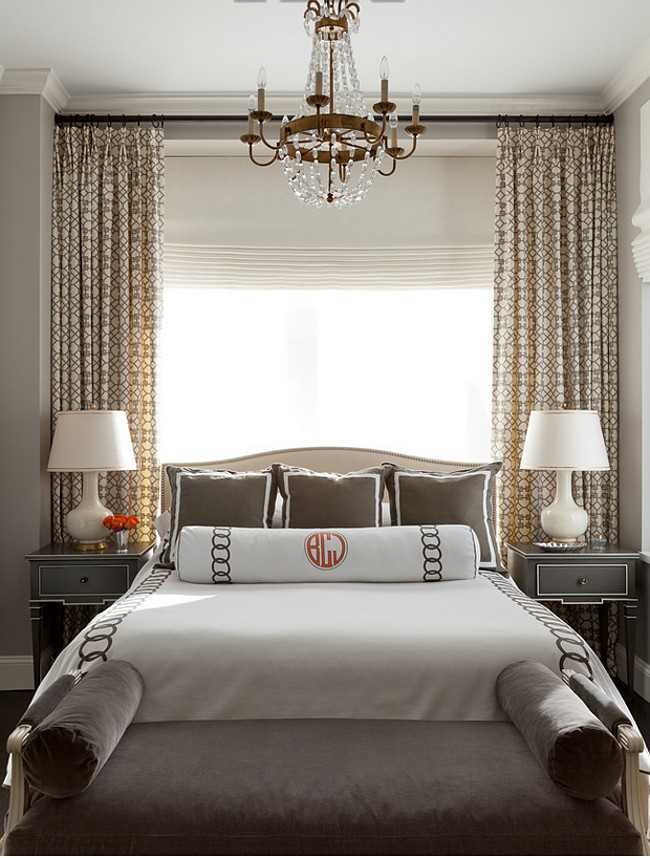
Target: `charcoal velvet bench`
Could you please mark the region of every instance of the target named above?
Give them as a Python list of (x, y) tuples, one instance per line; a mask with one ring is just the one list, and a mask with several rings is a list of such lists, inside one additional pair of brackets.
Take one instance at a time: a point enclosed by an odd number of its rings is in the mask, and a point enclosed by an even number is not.
[(444, 722), (318, 719), (131, 723), (143, 690), (139, 674), (127, 663), (108, 661), (76, 684), (73, 677), (62, 677), (32, 705), (9, 741), (13, 767), (11, 804), (6, 827), (4, 854), (336, 855), (649, 854), (643, 827), (643, 780), (638, 777), (638, 752), (644, 746), (619, 710), (585, 679), (571, 676), (569, 687), (541, 665), (523, 661), (505, 668), (496, 684), (500, 701), (513, 722)]

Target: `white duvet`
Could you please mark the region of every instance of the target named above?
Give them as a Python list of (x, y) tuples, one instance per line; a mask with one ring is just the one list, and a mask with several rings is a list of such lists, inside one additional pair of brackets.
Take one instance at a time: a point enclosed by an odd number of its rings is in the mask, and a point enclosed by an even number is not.
[(69, 669), (91, 670), (105, 658), (129, 660), (145, 678), (145, 695), (136, 717), (137, 721), (266, 718), (357, 718), (445, 720), (505, 720), (495, 694), (495, 680), (503, 666), (524, 658), (539, 660), (557, 673), (565, 666), (590, 676), (625, 709), (625, 705), (602, 665), (580, 636), (547, 609), (524, 596), (514, 584), (498, 573), (486, 572), (471, 580), (400, 583), (197, 584), (180, 581), (175, 570), (157, 568), (153, 561), (143, 568), (129, 592), (96, 618), (63, 651), (40, 686), (41, 691)]

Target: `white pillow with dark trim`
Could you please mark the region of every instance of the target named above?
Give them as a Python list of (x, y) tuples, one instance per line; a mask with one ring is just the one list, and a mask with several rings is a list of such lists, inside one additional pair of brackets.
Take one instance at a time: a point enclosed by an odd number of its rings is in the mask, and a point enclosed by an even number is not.
[(422, 525), (413, 527), (327, 529), (319, 528), (290, 528), (276, 529), (188, 526), (180, 531), (175, 564), (181, 581), (204, 584), (245, 583), (332, 582), (430, 582), (475, 578), (479, 562), (479, 543), (472, 529), (465, 525)]

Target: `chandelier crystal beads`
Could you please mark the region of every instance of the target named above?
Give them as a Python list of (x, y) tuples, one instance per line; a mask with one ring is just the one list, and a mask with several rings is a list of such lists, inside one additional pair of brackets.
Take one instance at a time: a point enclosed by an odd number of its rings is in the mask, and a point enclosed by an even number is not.
[[(250, 159), (258, 166), (268, 166), (279, 159), (289, 185), (299, 199), (310, 205), (321, 207), (325, 201), (338, 207), (352, 205), (366, 196), (377, 173), (387, 176), (394, 172), (398, 161), (410, 157), (415, 150), (417, 138), (427, 130), (419, 123), (420, 86), (414, 88), (412, 123), (404, 129), (413, 138), (409, 153), (398, 146), (396, 105), (388, 99), (389, 66), (385, 56), (380, 63), (381, 92), (379, 101), (369, 110), (362, 96), (349, 35), (359, 30), (360, 5), (349, 0), (308, 0), (304, 18), (305, 29), (312, 40), (311, 56), (303, 98), (296, 115), (290, 120), (285, 116), (281, 124), (278, 144), (272, 144), (265, 138), (263, 125), (273, 117), (265, 108), (266, 72), (262, 67), (258, 76), (258, 95), (249, 99), (247, 133), (239, 138), (248, 146)], [(254, 157), (253, 146), (260, 141), (275, 153), (269, 161), (261, 162)], [(382, 161), (386, 154), (392, 162), (389, 171), (381, 171)], [(381, 121), (376, 121), (375, 114), (381, 115)]]

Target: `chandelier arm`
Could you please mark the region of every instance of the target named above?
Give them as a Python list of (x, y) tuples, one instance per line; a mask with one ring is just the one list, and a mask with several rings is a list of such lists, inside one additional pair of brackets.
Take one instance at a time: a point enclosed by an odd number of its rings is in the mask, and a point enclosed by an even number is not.
[(369, 136), (365, 128), (362, 129), (365, 138), (367, 142), (373, 144), (380, 143), (384, 135), (386, 129), (387, 115), (385, 112), (383, 115), (383, 121), (381, 129), (379, 133), (376, 137)]
[(268, 161), (264, 163), (256, 160), (253, 155), (252, 144), (249, 144), (249, 156), (251, 161), (257, 166), (264, 167), (269, 166), (277, 160), (279, 156), (279, 151), (276, 151), (273, 157)]
[(394, 159), (392, 159), (392, 166), (390, 170), (391, 171), (385, 172), (380, 169), (378, 172), (379, 174), (386, 177), (390, 176), (395, 172), (397, 165), (397, 161)]
[(263, 127), (263, 123), (259, 122), (259, 135), (262, 141), (266, 147), (276, 152), (280, 150), (283, 144), (280, 142), (276, 145), (269, 143), (264, 136)]
[(417, 136), (413, 136), (411, 150), (407, 154), (401, 155), (390, 155), (393, 159), (395, 161), (401, 160), (405, 160), (411, 156), (414, 152), (416, 147), (417, 140)]

